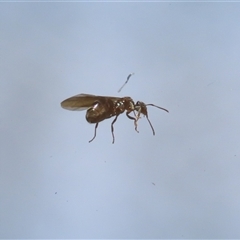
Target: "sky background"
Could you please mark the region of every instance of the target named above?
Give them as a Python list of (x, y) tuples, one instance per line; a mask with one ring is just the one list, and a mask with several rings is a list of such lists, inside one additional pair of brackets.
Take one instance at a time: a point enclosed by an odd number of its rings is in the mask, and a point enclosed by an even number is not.
[[(145, 3), (141, 2), (121, 3), (26, 3), (0, 3), (0, 200), (0, 238), (240, 238), (240, 95), (240, 3), (186, 3), (171, 2)], [(133, 123), (123, 113), (114, 125), (115, 144), (112, 144), (111, 127), (112, 118), (99, 123), (96, 139), (91, 143), (87, 142), (93, 137), (94, 125), (85, 121), (85, 111), (75, 112), (65, 110), (60, 107), (60, 102), (67, 98), (80, 93), (121, 97), (130, 96), (136, 101), (155, 104), (168, 109), (168, 113), (153, 107), (148, 108), (149, 116), (156, 133), (154, 137), (146, 118), (141, 118), (138, 125), (139, 133), (135, 132)], [(135, 73), (121, 93), (117, 92), (131, 72)]]

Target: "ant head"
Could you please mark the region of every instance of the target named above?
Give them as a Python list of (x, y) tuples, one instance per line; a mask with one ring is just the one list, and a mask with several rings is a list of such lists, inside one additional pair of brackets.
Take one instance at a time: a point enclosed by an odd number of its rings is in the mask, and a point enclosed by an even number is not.
[(142, 102), (138, 101), (137, 101), (134, 107), (136, 108), (134, 109), (138, 112), (136, 122), (139, 118), (141, 113), (142, 114), (145, 115), (148, 121), (153, 132), (153, 135), (155, 135), (155, 132), (153, 127), (148, 117), (147, 106), (153, 106), (157, 108), (161, 109), (167, 112), (168, 112), (168, 110), (164, 108), (157, 106), (153, 104), (146, 104)]
[(146, 116), (148, 115), (147, 110), (146, 104), (142, 102), (138, 101), (137, 101), (135, 105), (135, 109), (140, 115), (140, 113)]

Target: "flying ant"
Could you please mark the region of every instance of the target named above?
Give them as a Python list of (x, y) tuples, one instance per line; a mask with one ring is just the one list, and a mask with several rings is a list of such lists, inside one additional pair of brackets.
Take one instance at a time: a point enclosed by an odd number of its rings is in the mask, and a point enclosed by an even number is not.
[[(168, 110), (164, 108), (157, 106), (153, 104), (146, 104), (142, 102), (138, 101), (135, 104), (131, 97), (119, 97), (99, 96), (87, 94), (80, 94), (69, 98), (61, 102), (62, 108), (75, 111), (87, 110), (86, 115), (86, 120), (90, 123), (95, 123), (95, 129), (93, 138), (88, 142), (92, 142), (96, 136), (96, 132), (99, 122), (112, 117), (115, 116), (115, 117), (111, 124), (111, 130), (113, 139), (112, 144), (115, 140), (114, 133), (114, 128), (113, 126), (117, 119), (119, 115), (126, 111), (126, 116), (130, 119), (134, 121), (135, 129), (138, 133), (137, 123), (140, 118), (140, 114), (143, 114), (147, 119), (149, 123), (154, 136), (155, 134), (154, 129), (148, 117), (147, 106), (153, 106), (168, 112)], [(132, 74), (130, 74), (127, 79), (123, 86), (127, 83)], [(128, 115), (132, 112), (134, 113), (135, 117)]]

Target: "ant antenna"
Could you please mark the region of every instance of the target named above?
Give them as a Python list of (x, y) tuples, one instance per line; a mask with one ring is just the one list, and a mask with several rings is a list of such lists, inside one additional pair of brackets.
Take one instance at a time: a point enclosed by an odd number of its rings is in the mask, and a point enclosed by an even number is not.
[(132, 74), (129, 74), (126, 81), (123, 85), (118, 91), (119, 93), (122, 89), (127, 83), (132, 75), (134, 75), (134, 73), (130, 73)]
[(157, 106), (153, 104), (144, 104), (147, 106), (153, 106), (160, 109), (165, 111), (168, 112), (169, 112), (167, 109)]

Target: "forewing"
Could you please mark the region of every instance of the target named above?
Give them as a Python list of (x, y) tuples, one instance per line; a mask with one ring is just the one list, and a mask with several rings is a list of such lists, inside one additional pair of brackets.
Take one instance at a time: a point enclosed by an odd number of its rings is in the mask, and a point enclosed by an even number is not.
[(88, 94), (79, 94), (62, 101), (61, 104), (62, 108), (69, 110), (78, 111), (85, 110), (89, 108), (98, 100), (99, 100), (99, 96), (92, 95)]

